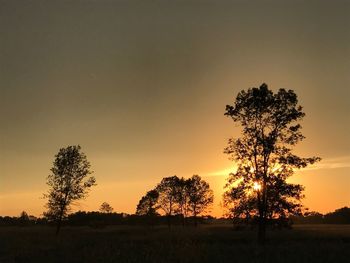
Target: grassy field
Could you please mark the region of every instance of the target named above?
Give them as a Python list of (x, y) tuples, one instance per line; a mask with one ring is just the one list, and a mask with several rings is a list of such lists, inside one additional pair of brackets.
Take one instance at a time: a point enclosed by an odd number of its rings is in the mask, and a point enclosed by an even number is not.
[(268, 239), (265, 246), (259, 246), (256, 242), (256, 232), (251, 230), (235, 230), (230, 226), (220, 225), (222, 226), (174, 227), (169, 231), (166, 227), (157, 227), (153, 228), (129, 226), (113, 226), (102, 229), (94, 229), (87, 227), (65, 227), (57, 238), (54, 234), (54, 229), (49, 227), (0, 227), (0, 263), (15, 262), (118, 262), (268, 262), (292, 262), (296, 263), (305, 262), (350, 262), (350, 225), (297, 225), (291, 230), (280, 230), (268, 231)]

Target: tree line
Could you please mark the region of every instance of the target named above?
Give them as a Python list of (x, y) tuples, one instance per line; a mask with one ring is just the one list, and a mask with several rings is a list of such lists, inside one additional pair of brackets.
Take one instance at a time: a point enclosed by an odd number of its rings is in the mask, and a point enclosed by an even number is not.
[[(108, 213), (99, 211), (93, 211), (89, 212), (83, 211), (78, 211), (68, 215), (64, 222), (64, 225), (75, 226), (88, 226), (94, 228), (101, 228), (110, 225), (163, 225), (167, 224), (167, 217), (159, 215), (152, 218), (151, 222), (148, 216), (142, 216), (134, 214), (119, 213), (113, 212)], [(290, 219), (294, 224), (350, 224), (350, 207), (343, 207), (329, 213), (324, 214), (314, 211), (306, 212), (302, 215), (296, 216), (291, 216)], [(23, 211), (19, 216), (0, 216), (0, 226), (20, 226), (51, 225), (55, 222), (50, 222), (44, 217), (36, 217)], [(200, 216), (196, 219), (202, 224), (228, 224), (232, 225), (232, 219), (226, 217), (216, 218), (209, 216)], [(176, 215), (172, 217), (172, 224), (177, 225), (182, 225), (182, 219), (181, 215)], [(193, 218), (188, 218), (190, 222), (194, 222)]]

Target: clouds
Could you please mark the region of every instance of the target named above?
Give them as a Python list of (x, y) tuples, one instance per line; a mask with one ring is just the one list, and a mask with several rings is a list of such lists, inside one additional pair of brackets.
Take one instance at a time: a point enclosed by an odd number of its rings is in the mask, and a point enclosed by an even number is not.
[(321, 162), (315, 164), (305, 168), (300, 171), (327, 169), (349, 168), (350, 168), (350, 155), (348, 156), (343, 156), (331, 158), (325, 158), (321, 160)]

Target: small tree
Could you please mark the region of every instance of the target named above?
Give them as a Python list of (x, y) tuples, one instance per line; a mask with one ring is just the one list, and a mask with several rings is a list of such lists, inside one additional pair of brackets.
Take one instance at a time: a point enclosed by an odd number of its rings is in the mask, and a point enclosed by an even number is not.
[(103, 202), (100, 207), (99, 211), (103, 213), (111, 213), (113, 212), (113, 208), (106, 202)]
[(66, 148), (61, 148), (55, 156), (51, 173), (47, 178), (47, 184), (49, 187), (48, 193), (44, 195), (48, 200), (47, 205), (46, 203), (47, 210), (44, 214), (48, 219), (57, 223), (56, 234), (58, 234), (61, 226), (62, 219), (67, 215), (71, 208), (71, 205), (76, 201), (86, 197), (90, 188), (96, 184), (95, 178), (92, 176), (88, 177), (92, 172), (90, 169), (90, 165), (85, 154), (81, 151), (81, 147), (79, 146), (69, 146)]
[(30, 223), (30, 219), (28, 214), (26, 213), (28, 212), (22, 211), (19, 217), (18, 216), (18, 220), (21, 226), (22, 225), (28, 225)]
[(258, 239), (262, 244), (265, 239), (265, 232), (267, 219), (279, 217), (285, 217), (291, 214), (296, 214), (300, 212), (303, 187), (300, 185), (287, 183), (287, 178), (293, 175), (295, 169), (303, 168), (321, 159), (317, 157), (302, 158), (292, 153), (292, 147), (304, 138), (301, 132), (301, 125), (297, 123), (306, 115), (298, 104), (297, 95), (291, 90), (280, 89), (277, 93), (273, 93), (265, 83), (258, 88), (253, 88), (240, 92), (237, 96), (233, 106), (227, 104), (225, 115), (231, 118), (235, 122), (240, 124), (242, 128), (242, 134), (241, 138), (229, 140), (228, 147), (224, 150), (238, 166), (236, 172), (230, 174), (224, 197), (224, 203), (233, 205), (229, 207), (235, 216), (257, 216), (259, 224)]
[(154, 216), (158, 215), (157, 210), (159, 208), (157, 205), (159, 194), (157, 191), (158, 190), (153, 189), (155, 190), (148, 191), (145, 196), (142, 197), (137, 206), (136, 211), (136, 215), (147, 216)]
[(193, 175), (192, 177), (187, 180), (186, 181), (186, 190), (188, 198), (188, 208), (190, 212), (191, 212), (193, 216), (195, 221), (195, 225), (197, 225), (197, 216), (204, 212), (208, 210), (208, 209), (213, 203), (213, 201), (214, 197), (213, 192), (210, 188), (209, 184), (205, 181), (201, 179), (201, 177), (197, 175)]

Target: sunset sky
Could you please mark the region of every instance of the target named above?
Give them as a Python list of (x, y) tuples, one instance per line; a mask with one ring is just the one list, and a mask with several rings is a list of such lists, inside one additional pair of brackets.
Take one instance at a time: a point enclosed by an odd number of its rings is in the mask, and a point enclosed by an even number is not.
[(79, 144), (91, 163), (98, 185), (93, 188), (88, 198), (75, 207), (76, 210), (97, 210), (102, 202), (106, 201), (118, 212), (134, 213), (138, 200), (164, 177), (175, 175), (187, 177), (197, 173), (209, 182), (215, 193), (215, 203), (212, 214), (221, 217), (222, 211), (219, 205), (226, 177), (234, 165), (223, 152), (229, 137), (239, 137), (239, 127), (224, 115), (226, 104), (231, 104), (240, 90), (266, 83), (275, 91), (280, 88), (293, 89), (297, 94), (306, 114), (302, 124), (306, 139), (295, 148), (297, 154), (307, 157), (315, 155), (322, 157), (321, 163), (297, 173), (291, 181), (301, 183), (306, 187), (304, 204), (310, 209), (325, 213), (350, 204), (350, 1), (293, 0), (287, 1), (221, 1), (217, 0), (157, 1), (0, 1), (0, 215), (18, 215), (22, 211), (38, 216), (44, 211), (42, 195), (47, 191), (46, 179), (58, 148)]

